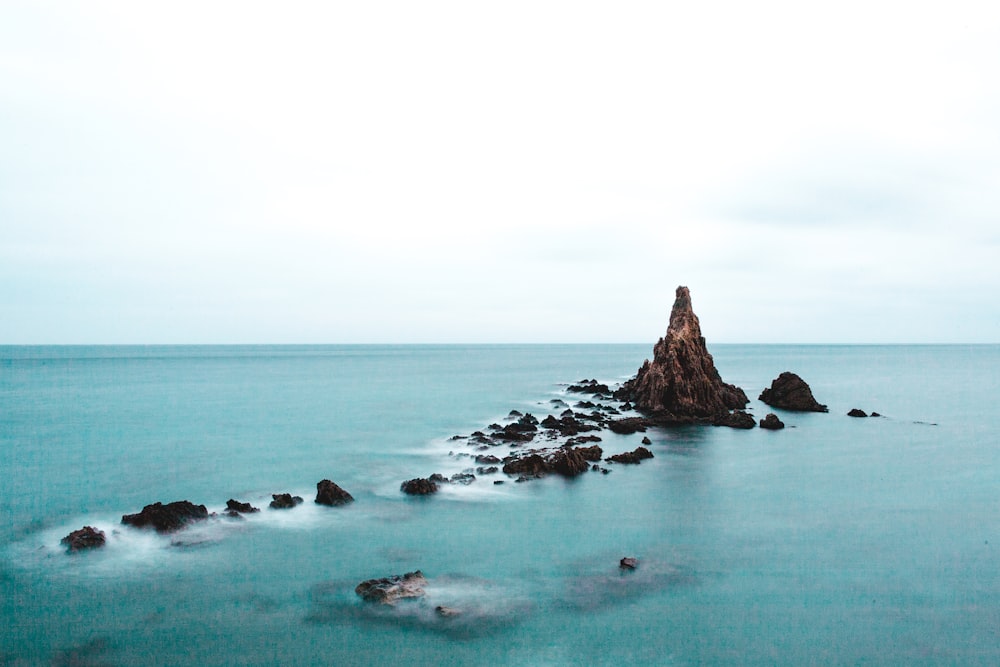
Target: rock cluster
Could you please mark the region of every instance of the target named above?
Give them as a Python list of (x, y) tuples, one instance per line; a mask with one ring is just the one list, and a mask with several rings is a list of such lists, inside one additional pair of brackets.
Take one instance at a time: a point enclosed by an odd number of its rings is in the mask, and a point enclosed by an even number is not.
[(123, 515), (121, 523), (139, 528), (152, 527), (158, 532), (172, 532), (180, 529), (192, 522), (208, 519), (208, 509), (203, 505), (195, 505), (186, 500), (173, 502), (165, 505), (159, 502), (145, 506), (140, 513), (128, 515)]
[(619, 399), (628, 401), (658, 424), (711, 423), (723, 423), (731, 410), (744, 408), (749, 402), (742, 389), (722, 381), (701, 332), (698, 318), (694, 313), (688, 288), (680, 285), (677, 289), (667, 332), (654, 346), (652, 361), (647, 360), (639, 369), (635, 378), (627, 382), (615, 395)]
[(794, 373), (786, 371), (773, 380), (770, 388), (765, 389), (759, 396), (759, 400), (772, 407), (793, 411), (828, 412), (827, 406), (821, 404), (816, 401), (808, 384), (800, 377)]

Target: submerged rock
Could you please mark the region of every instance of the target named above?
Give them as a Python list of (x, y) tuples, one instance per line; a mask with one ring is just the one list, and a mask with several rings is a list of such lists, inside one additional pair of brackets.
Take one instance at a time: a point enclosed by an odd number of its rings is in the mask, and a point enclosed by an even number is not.
[(383, 604), (393, 604), (399, 599), (420, 597), (424, 595), (424, 587), (428, 582), (420, 570), (401, 575), (396, 575), (384, 578), (367, 580), (357, 585), (355, 589), (356, 594), (366, 601)]
[(224, 515), (234, 519), (242, 519), (243, 514), (255, 513), (260, 511), (259, 508), (254, 507), (249, 503), (238, 501), (234, 499), (229, 499), (227, 502), (227, 508)]
[(128, 515), (123, 515), (121, 523), (141, 528), (152, 526), (157, 532), (172, 532), (180, 529), (189, 523), (209, 518), (207, 508), (203, 505), (195, 505), (186, 500), (173, 502), (165, 505), (159, 502), (145, 506), (140, 513)]
[(741, 410), (731, 412), (721, 415), (713, 421), (714, 425), (740, 429), (751, 429), (757, 426), (757, 422), (753, 416)]
[(317, 483), (317, 495), (315, 499), (315, 503), (329, 506), (339, 506), (351, 503), (355, 500), (350, 494), (338, 485), (327, 479), (325, 479)]
[(786, 426), (774, 413), (768, 413), (759, 423), (760, 428), (771, 430), (777, 430), (782, 429)]
[(269, 505), (272, 509), (290, 509), (304, 502), (302, 497), (298, 496), (293, 496), (288, 493), (283, 493), (279, 494), (272, 494), (272, 499), (273, 499)]
[(619, 400), (631, 402), (637, 410), (649, 415), (660, 424), (679, 423), (714, 422), (731, 410), (744, 408), (749, 401), (742, 389), (722, 381), (701, 332), (699, 320), (693, 311), (688, 287), (681, 286), (677, 288), (667, 332), (653, 347), (653, 360), (644, 362), (633, 379), (628, 381), (615, 395)]
[(417, 478), (405, 481), (401, 485), (401, 491), (409, 495), (417, 495), (424, 496), (433, 494), (438, 491), (438, 486), (435, 482), (425, 478)]
[(808, 384), (800, 377), (794, 373), (786, 371), (773, 380), (771, 386), (763, 391), (758, 399), (770, 406), (791, 411), (803, 411), (828, 412), (827, 406), (821, 404), (816, 401)]
[(104, 532), (91, 526), (85, 526), (82, 528), (72, 532), (62, 539), (61, 543), (67, 546), (69, 552), (102, 547), (106, 544), (106, 537)]

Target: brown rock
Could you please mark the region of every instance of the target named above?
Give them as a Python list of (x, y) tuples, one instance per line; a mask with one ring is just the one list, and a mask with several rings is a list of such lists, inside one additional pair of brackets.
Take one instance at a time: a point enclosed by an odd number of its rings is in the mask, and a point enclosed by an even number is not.
[(606, 461), (619, 463), (632, 464), (639, 464), (644, 459), (653, 458), (653, 454), (646, 448), (641, 446), (630, 452), (614, 455), (606, 459)]
[(768, 413), (759, 423), (760, 428), (771, 430), (777, 430), (782, 429), (786, 426), (774, 413)]
[(667, 333), (653, 347), (653, 360), (644, 362), (634, 379), (628, 381), (615, 396), (621, 400), (630, 400), (637, 409), (652, 416), (657, 421), (663, 423), (686, 423), (716, 420), (730, 410), (745, 407), (749, 401), (742, 389), (722, 381), (701, 332), (699, 320), (693, 311), (688, 287), (677, 288)]
[(106, 537), (104, 532), (91, 526), (85, 526), (82, 528), (72, 532), (61, 540), (62, 544), (66, 545), (69, 552), (73, 552), (85, 549), (103, 547), (106, 542)]
[(384, 604), (394, 604), (398, 599), (420, 597), (424, 595), (424, 586), (428, 582), (420, 570), (406, 574), (364, 581), (356, 587), (355, 592), (366, 601)]
[(438, 491), (438, 486), (435, 482), (425, 478), (415, 478), (401, 483), (401, 491), (409, 495), (422, 495), (424, 496), (433, 494)]
[(168, 503), (166, 506), (159, 502), (145, 506), (140, 513), (128, 515), (123, 515), (121, 523), (141, 528), (152, 526), (158, 532), (172, 532), (180, 529), (192, 522), (207, 519), (208, 515), (207, 508), (203, 505), (195, 505), (189, 501), (185, 500)]
[(794, 411), (828, 412), (827, 406), (818, 403), (815, 399), (808, 384), (800, 377), (794, 373), (785, 371), (773, 380), (770, 388), (765, 389), (759, 396), (759, 400), (773, 407)]
[(338, 506), (348, 504), (354, 500), (350, 493), (349, 493), (330, 480), (325, 479), (317, 483), (317, 495), (314, 503), (331, 506)]

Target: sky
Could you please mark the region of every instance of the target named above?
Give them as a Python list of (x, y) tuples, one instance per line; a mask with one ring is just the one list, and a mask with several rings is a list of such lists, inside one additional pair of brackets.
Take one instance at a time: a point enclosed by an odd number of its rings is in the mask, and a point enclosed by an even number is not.
[(993, 2), (603, 2), (181, 2), (5, 2), (0, 7), (0, 344), (195, 343), (513, 343), (654, 342), (665, 330), (677, 285), (687, 285), (708, 343), (999, 343), (1000, 317), (1000, 6)]

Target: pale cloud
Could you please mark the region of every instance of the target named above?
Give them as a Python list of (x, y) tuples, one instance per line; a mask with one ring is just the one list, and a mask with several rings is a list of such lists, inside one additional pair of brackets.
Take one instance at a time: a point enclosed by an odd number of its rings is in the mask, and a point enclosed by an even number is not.
[[(0, 322), (0, 342), (108, 341), (269, 342), (650, 340), (662, 333), (675, 285), (688, 283), (719, 341), (926, 340), (1000, 340), (1000, 320), (985, 293), (1000, 286), (990, 267), (998, 245), (995, 186), (1000, 176), (998, 15), (989, 2), (951, 3), (946, 10), (895, 2), (840, 3), (823, 8), (796, 3), (504, 3), (175, 3), (97, 2), (59, 7), (12, 3), (0, 10), (0, 306), (14, 315)], [(930, 307), (969, 323), (958, 332), (923, 317)]]

